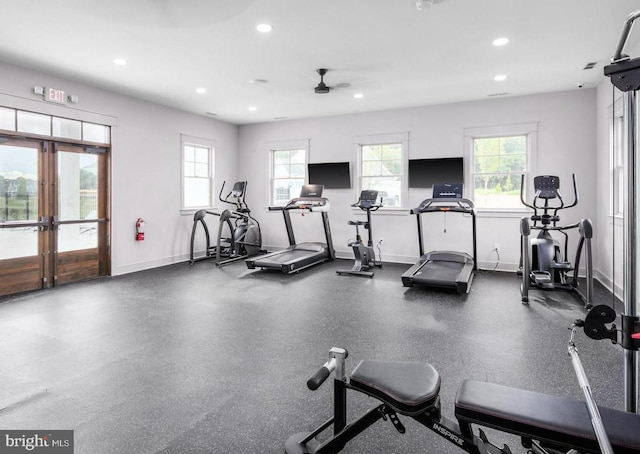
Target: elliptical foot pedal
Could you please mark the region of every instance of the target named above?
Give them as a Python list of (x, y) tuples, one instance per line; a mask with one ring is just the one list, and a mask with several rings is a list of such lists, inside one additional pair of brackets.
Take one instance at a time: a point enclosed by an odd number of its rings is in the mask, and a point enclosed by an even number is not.
[(553, 284), (550, 272), (544, 271), (532, 271), (530, 275), (532, 279), (538, 287), (543, 288), (553, 288)]
[(566, 271), (574, 270), (570, 262), (558, 262), (552, 261), (550, 264), (550, 268), (555, 269)]

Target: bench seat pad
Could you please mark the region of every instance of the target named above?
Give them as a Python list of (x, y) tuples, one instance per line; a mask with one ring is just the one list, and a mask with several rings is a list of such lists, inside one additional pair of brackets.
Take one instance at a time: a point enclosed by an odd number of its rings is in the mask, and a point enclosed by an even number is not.
[[(455, 414), (459, 421), (477, 424), (541, 441), (545, 440), (553, 444), (575, 448), (581, 451), (599, 452), (598, 444), (593, 431), (586, 403), (583, 401), (537, 393), (490, 383), (471, 380), (465, 380), (458, 390), (455, 402)], [(640, 415), (599, 406), (605, 429), (616, 454), (640, 453)]]
[(440, 377), (437, 371), (429, 363), (388, 361), (363, 360), (356, 366), (350, 377), (350, 387), (370, 395), (388, 404), (398, 412), (409, 415), (414, 415), (423, 412), (435, 403), (440, 389)]

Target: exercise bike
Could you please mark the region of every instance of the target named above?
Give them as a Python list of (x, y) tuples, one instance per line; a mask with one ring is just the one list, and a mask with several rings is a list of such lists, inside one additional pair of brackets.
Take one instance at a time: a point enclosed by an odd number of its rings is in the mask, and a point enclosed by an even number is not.
[[(246, 180), (235, 183), (231, 191), (223, 199), (222, 195), (224, 190), (225, 183), (224, 181), (218, 197), (221, 202), (233, 205), (234, 209), (225, 209), (221, 211), (198, 210), (194, 215), (194, 221), (191, 234), (190, 253), (190, 264), (203, 260), (214, 259), (217, 267), (264, 252), (261, 248), (261, 233), (258, 221), (251, 216), (251, 212), (245, 200), (245, 195), (247, 184)], [(199, 224), (204, 228), (206, 243), (205, 255), (200, 257), (194, 257), (195, 239), (196, 232)], [(207, 214), (218, 216), (219, 221), (216, 244), (212, 246), (208, 227), (204, 219)]]
[[(285, 454), (309, 454), (338, 453), (354, 438), (381, 419), (390, 421), (397, 431), (402, 434), (406, 431), (398, 415), (410, 417), (467, 453), (476, 454), (512, 454), (511, 449), (506, 445), (499, 447), (490, 442), (481, 427), (475, 435), (473, 425), (484, 427), (519, 436), (522, 444), (531, 454), (580, 454), (593, 453), (622, 454), (640, 453), (640, 415), (632, 413), (596, 406), (574, 343), (574, 335), (578, 327), (583, 326), (585, 331), (605, 325), (601, 320), (594, 320), (595, 307), (586, 317), (585, 321), (575, 321), (567, 348), (586, 401), (560, 397), (474, 380), (464, 380), (458, 389), (455, 401), (455, 421), (442, 415), (439, 394), (441, 380), (437, 370), (428, 363), (366, 360), (361, 361), (349, 375), (346, 371), (347, 350), (340, 348), (331, 348), (327, 362), (307, 381), (308, 389), (316, 391), (330, 375), (334, 374), (334, 415), (312, 431), (293, 434), (285, 443)], [(362, 393), (379, 401), (378, 405), (347, 424), (347, 390)], [(333, 433), (319, 437), (333, 425)]]
[[(522, 174), (520, 197), (522, 204), (534, 210), (533, 216), (521, 218), (520, 226), (521, 240), (521, 254), (518, 275), (522, 277), (521, 290), (522, 303), (528, 304), (529, 296), (529, 288), (533, 286), (545, 290), (569, 290), (580, 298), (587, 310), (593, 306), (593, 272), (591, 242), (593, 234), (592, 222), (586, 218), (569, 225), (559, 225), (558, 211), (578, 205), (578, 192), (576, 178), (574, 173), (573, 182), (574, 201), (566, 206), (559, 189), (560, 181), (557, 176), (541, 175), (534, 178), (535, 194), (532, 203), (527, 203), (524, 199), (525, 178)], [(580, 237), (573, 264), (567, 260), (568, 254), (568, 235), (566, 230), (578, 229)], [(583, 249), (585, 253), (586, 285), (585, 293), (580, 292), (578, 277), (579, 266)], [(563, 237), (563, 244), (551, 236), (551, 232), (559, 232)], [(534, 238), (530, 238), (531, 230), (538, 230), (539, 234)]]
[[(355, 259), (353, 267), (349, 270), (336, 270), (339, 275), (347, 274), (373, 277), (374, 273), (369, 270), (376, 266), (381, 267), (382, 263), (377, 261), (373, 245), (371, 218), (371, 212), (376, 211), (382, 207), (382, 201), (377, 205), (378, 191), (374, 190), (363, 190), (357, 202), (350, 206), (366, 211), (367, 221), (348, 221), (348, 225), (353, 225), (356, 229), (356, 239), (348, 244), (353, 248)], [(364, 243), (359, 232), (359, 226), (363, 226), (368, 232), (368, 240), (366, 246)]]

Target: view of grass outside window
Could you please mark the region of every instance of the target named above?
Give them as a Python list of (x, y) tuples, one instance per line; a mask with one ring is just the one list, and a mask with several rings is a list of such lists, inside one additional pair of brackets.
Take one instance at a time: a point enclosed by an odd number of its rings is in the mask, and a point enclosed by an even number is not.
[(198, 208), (206, 208), (212, 206), (212, 186), (213, 188), (211, 159), (212, 151), (212, 147), (184, 143), (183, 148), (183, 209)]
[(38, 209), (37, 182), (33, 180), (29, 180), (21, 176), (15, 179), (6, 178), (0, 174), (0, 222), (31, 220), (37, 220)]
[(515, 135), (511, 136), (473, 138), (473, 167), (472, 172), (473, 192), (471, 196), (478, 208), (491, 209), (521, 209), (520, 193), (521, 175), (527, 172), (527, 135)]
[(385, 207), (401, 207), (403, 202), (402, 197), (403, 166), (402, 157), (402, 143), (391, 143), (387, 144), (374, 144), (361, 146), (361, 190), (377, 190)]
[(2, 145), (0, 149), (0, 222), (36, 221), (38, 217), (38, 170), (37, 166), (38, 160), (38, 151), (34, 148), (25, 148)]
[(306, 149), (293, 149), (291, 150), (272, 150), (272, 187), (271, 202), (272, 206), (284, 206), (291, 199), (299, 196), (302, 187), (305, 181), (306, 173)]

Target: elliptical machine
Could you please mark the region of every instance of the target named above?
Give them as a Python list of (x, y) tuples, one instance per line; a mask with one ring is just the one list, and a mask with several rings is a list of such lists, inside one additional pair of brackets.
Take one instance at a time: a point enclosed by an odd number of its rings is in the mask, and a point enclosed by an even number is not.
[[(225, 183), (224, 181), (219, 194), (219, 200), (236, 207), (232, 210), (226, 209), (221, 212), (205, 210), (198, 210), (194, 215), (194, 222), (191, 235), (190, 254), (190, 265), (202, 260), (215, 259), (216, 266), (220, 266), (264, 252), (261, 248), (261, 233), (258, 221), (251, 216), (251, 212), (245, 200), (245, 194), (247, 185), (247, 181), (240, 181), (235, 183), (232, 190), (222, 199)], [(201, 257), (194, 257), (195, 237), (198, 224), (202, 225), (205, 231), (206, 243), (205, 255)], [(204, 219), (207, 214), (214, 215), (220, 217), (218, 229), (216, 244), (211, 247), (209, 230)]]
[[(376, 260), (373, 244), (371, 221), (371, 212), (376, 211), (382, 207), (382, 201), (376, 205), (378, 197), (378, 191), (374, 190), (363, 190), (357, 202), (350, 206), (359, 208), (367, 213), (367, 221), (348, 221), (348, 225), (354, 225), (356, 229), (356, 239), (348, 244), (353, 248), (355, 259), (352, 269), (348, 270), (336, 270), (339, 275), (347, 274), (373, 277), (374, 273), (369, 270), (376, 266), (381, 267), (382, 263)], [(366, 246), (363, 242), (359, 231), (359, 226), (363, 226), (368, 232), (368, 240)]]
[[(524, 200), (525, 178), (522, 174), (520, 196), (522, 204), (534, 210), (534, 215), (521, 218), (520, 228), (521, 234), (521, 255), (518, 275), (522, 277), (521, 290), (522, 302), (528, 304), (528, 292), (531, 285), (544, 290), (569, 290), (579, 297), (587, 310), (592, 308), (593, 278), (591, 241), (593, 234), (592, 222), (586, 218), (569, 225), (558, 225), (559, 221), (558, 211), (576, 206), (579, 198), (575, 173), (573, 176), (574, 202), (566, 206), (559, 190), (560, 182), (558, 176), (542, 175), (534, 177), (535, 196), (530, 204)], [(574, 228), (578, 229), (580, 237), (573, 265), (567, 260), (568, 252), (568, 235), (566, 231)], [(586, 266), (586, 292), (581, 293), (578, 283), (578, 273), (583, 247), (585, 251)], [(564, 236), (564, 244), (552, 237), (551, 232), (558, 232)], [(534, 238), (529, 238), (532, 230), (539, 230), (539, 235)], [(554, 200), (559, 201), (554, 206), (549, 203)]]

